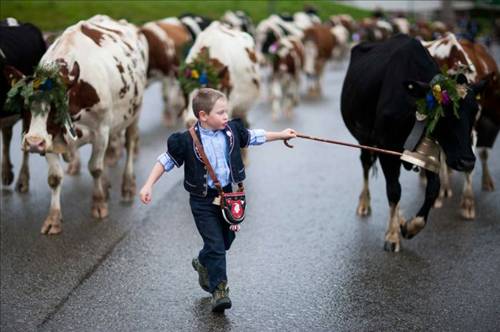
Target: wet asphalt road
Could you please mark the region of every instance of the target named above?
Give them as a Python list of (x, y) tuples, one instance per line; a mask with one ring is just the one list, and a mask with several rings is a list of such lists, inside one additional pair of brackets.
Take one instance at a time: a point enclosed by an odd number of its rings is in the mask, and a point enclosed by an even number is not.
[[(165, 331), (366, 330), (436, 330), (495, 331), (500, 327), (500, 145), (496, 144), (491, 154), (490, 169), (498, 190), (492, 193), (482, 192), (480, 186), (481, 167), (478, 161), (474, 176), (477, 216), (475, 222), (460, 219), (458, 209), (463, 179), (455, 173), (452, 179), (453, 196), (442, 209), (432, 210), (427, 228), (414, 239), (402, 241), (401, 253), (390, 253), (383, 251), (383, 240), (389, 217), (384, 181), (380, 166), (377, 176), (371, 177), (372, 215), (364, 219), (356, 217), (355, 210), (362, 185), (359, 152), (354, 149), (295, 139), (293, 151), (278, 142), (250, 148), (246, 186), (249, 203), (246, 222), (228, 254), (228, 275), (233, 308), (221, 316), (210, 313), (210, 297), (200, 289), (190, 262), (202, 245), (189, 209), (188, 196), (181, 184), (183, 170), (176, 169), (163, 177), (155, 187), (152, 205), (145, 207), (138, 202), (126, 204), (119, 201), (123, 160), (108, 172), (112, 183), (109, 218), (100, 222), (92, 219), (90, 212), (92, 180), (85, 166), (80, 176), (64, 178), (62, 201), (64, 223), (62, 235), (50, 237), (39, 234), (42, 222), (48, 212), (50, 193), (46, 180), (47, 168), (44, 158), (32, 154), (30, 193), (22, 195), (5, 186), (1, 192), (1, 293), (0, 330), (5, 331), (117, 331), (160, 330)], [(345, 64), (328, 70), (324, 84), (325, 96), (321, 101), (304, 100), (296, 110), (294, 119), (272, 122), (265, 95), (249, 114), (252, 127), (276, 130), (291, 127), (308, 134), (353, 142), (342, 121), (339, 110), (341, 84), (346, 68)], [(157, 155), (165, 149), (166, 137), (174, 131), (162, 128), (159, 86), (154, 84), (147, 92), (140, 125), (141, 149), (136, 165), (137, 186), (142, 185)], [(401, 178), (403, 192), (401, 204), (405, 218), (413, 217), (422, 202), (424, 189), (415, 173), (403, 171)], [(12, 151), (17, 176), (20, 160), (18, 124)], [(88, 161), (90, 147), (81, 149), (83, 165)]]

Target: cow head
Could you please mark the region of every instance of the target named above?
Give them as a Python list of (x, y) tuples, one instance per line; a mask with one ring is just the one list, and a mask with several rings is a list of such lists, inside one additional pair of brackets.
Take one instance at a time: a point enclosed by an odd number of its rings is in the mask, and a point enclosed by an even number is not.
[(70, 130), (72, 136), (75, 134), (70, 127), (71, 121), (69, 113), (69, 108), (68, 97), (71, 93), (71, 89), (77, 81), (79, 76), (79, 66), (76, 61), (72, 69), (69, 73), (66, 67), (62, 66), (46, 67), (41, 67), (37, 68), (32, 76), (24, 77), (23, 80), (16, 83), (11, 90), (17, 89), (15, 94), (11, 92), (11, 97), (22, 98), (21, 102), (27, 106), (27, 110), (24, 114), (29, 123), (29, 127), (28, 132), (24, 133), (23, 142), (23, 149), (42, 154), (49, 152), (62, 152), (55, 143), (56, 139), (63, 143), (62, 135), (65, 129)]
[[(446, 162), (452, 168), (459, 171), (470, 171), (474, 168), (475, 158), (472, 148), (472, 130), (479, 107), (476, 100), (476, 96), (481, 92), (486, 82), (482, 81), (473, 85), (468, 85), (465, 76), (459, 74), (456, 79), (456, 92), (459, 97), (457, 106), (454, 110), (453, 102), (450, 102), (442, 104), (443, 115), (439, 117), (435, 126), (430, 135), (438, 141), (446, 155)], [(420, 101), (431, 96), (435, 93), (435, 85), (427, 83), (415, 81), (407, 81), (404, 84), (409, 94), (417, 98), (422, 98)], [(427, 129), (432, 125), (430, 116), (427, 120)], [(429, 130), (427, 132), (429, 136)]]

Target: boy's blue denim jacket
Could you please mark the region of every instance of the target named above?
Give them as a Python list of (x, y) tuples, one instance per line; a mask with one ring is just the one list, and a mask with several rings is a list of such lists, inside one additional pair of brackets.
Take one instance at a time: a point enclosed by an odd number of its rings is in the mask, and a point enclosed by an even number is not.
[[(168, 149), (167, 153), (178, 168), (184, 164), (184, 187), (190, 194), (202, 197), (206, 197), (208, 187), (207, 180), (209, 176), (206, 168), (203, 163), (201, 158), (195, 150), (194, 142), (188, 131), (172, 134), (168, 139), (167, 143)], [(229, 164), (231, 180), (234, 183), (242, 182), (245, 178), (245, 170), (241, 155), (241, 148), (248, 147), (250, 140), (250, 133), (243, 125), (241, 119), (234, 119), (229, 122), (224, 130), (229, 149)], [(201, 142), (199, 130), (199, 123), (196, 123), (195, 130)]]

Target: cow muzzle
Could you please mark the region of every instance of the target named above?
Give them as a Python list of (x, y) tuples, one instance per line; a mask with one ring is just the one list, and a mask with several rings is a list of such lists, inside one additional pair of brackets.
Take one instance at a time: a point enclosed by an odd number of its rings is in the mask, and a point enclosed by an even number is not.
[(456, 166), (456, 170), (465, 172), (469, 172), (473, 170), (475, 165), (475, 157), (471, 157), (473, 158), (467, 158), (459, 159)]
[(47, 151), (47, 144), (46, 140), (40, 137), (36, 136), (25, 136), (25, 141), (23, 145), (23, 149), (32, 153), (36, 153), (45, 154)]

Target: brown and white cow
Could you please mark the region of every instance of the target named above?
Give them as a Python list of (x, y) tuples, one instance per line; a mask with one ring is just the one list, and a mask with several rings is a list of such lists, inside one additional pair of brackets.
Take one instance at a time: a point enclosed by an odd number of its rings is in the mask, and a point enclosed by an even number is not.
[[(212, 24), (199, 34), (186, 59), (186, 63), (190, 63), (199, 56), (200, 53), (208, 51), (211, 63), (220, 74), (220, 86), (214, 87), (224, 92), (228, 98), (229, 110), (229, 117), (241, 117), (245, 122), (247, 113), (250, 108), (258, 99), (259, 95), (260, 77), (259, 77), (257, 60), (253, 38), (247, 33), (232, 29), (215, 20)], [(189, 100), (189, 105), (184, 114), (185, 123), (189, 125), (196, 120), (193, 113), (191, 104), (193, 94), (198, 90), (190, 91)]]
[(146, 36), (149, 47), (149, 57), (148, 78), (149, 82), (157, 80), (161, 80), (163, 85), (162, 89), (164, 104), (164, 121), (166, 126), (174, 126), (179, 115), (186, 106), (180, 85), (177, 79), (177, 70), (183, 58), (183, 53), (193, 40), (189, 31), (183, 23), (178, 18), (168, 18), (162, 20), (146, 23), (141, 28), (141, 32)]
[(321, 96), (321, 81), (326, 63), (330, 58), (336, 42), (335, 37), (331, 34), (330, 29), (327, 25), (314, 25), (304, 31), (303, 43), (304, 45), (304, 70), (307, 76), (308, 82), (308, 92), (310, 96), (315, 97)]
[(272, 117), (275, 121), (282, 110), (286, 117), (291, 118), (292, 114), (292, 108), (298, 104), (299, 100), (300, 76), (304, 61), (304, 48), (300, 39), (291, 35), (290, 37), (284, 37), (275, 42), (270, 48), (270, 61), (272, 69), (271, 80), (271, 91)]
[[(475, 127), (476, 136), (484, 137), (487, 133), (476, 132), (480, 130), (489, 130), (481, 128), (481, 125), (492, 121), (497, 133), (500, 122), (500, 109), (498, 74), (498, 69), (494, 60), (481, 45), (465, 41), (458, 41), (454, 34), (448, 33), (443, 37), (431, 42), (422, 42), (441, 68), (448, 68), (448, 73), (453, 74), (459, 72), (463, 72), (470, 83), (475, 83), (487, 78), (482, 98), (479, 102), (481, 109)], [(476, 214), (472, 184), (472, 173), (468, 171), (465, 175), (465, 180), (461, 202), (461, 216), (466, 219), (474, 219)], [(493, 184), (487, 164), (488, 152), (487, 148), (493, 145), (496, 133), (492, 139), (487, 139), (488, 143), (479, 142), (483, 148), (479, 154), (483, 164), (483, 190), (493, 190)], [(443, 165), (440, 172), (441, 182), (440, 196), (436, 199), (435, 207), (442, 207), (443, 199), (452, 195), (448, 169)]]
[[(86, 21), (81, 21), (65, 30), (63, 34), (54, 42), (40, 61), (40, 68), (56, 65), (63, 80), (69, 99), (69, 117), (72, 121), (65, 121), (65, 126), (55, 121), (55, 115), (60, 113), (45, 99), (37, 103), (32, 103), (29, 130), (24, 133), (23, 144), (25, 149), (45, 155), (49, 166), (48, 181), (52, 194), (50, 210), (40, 232), (46, 234), (58, 234), (61, 230), (61, 213), (60, 198), (63, 173), (59, 158), (61, 152), (73, 152), (79, 147), (85, 144), (92, 144), (92, 152), (88, 167), (94, 179), (92, 216), (99, 219), (108, 216), (107, 187), (103, 180), (104, 156), (110, 136), (126, 130), (126, 140), (127, 160), (123, 176), (122, 195), (125, 200), (131, 200), (135, 193), (135, 180), (133, 172), (133, 151), (138, 133), (137, 123), (146, 81), (148, 58), (148, 46), (145, 38), (135, 26), (123, 20), (115, 21), (106, 16), (95, 16)], [(29, 77), (35, 80), (42, 77)]]

